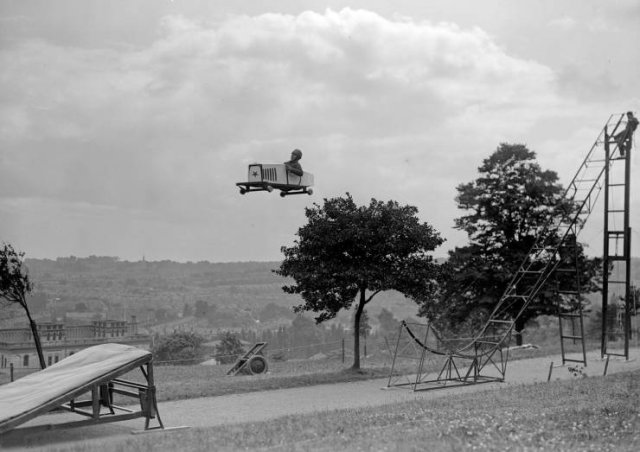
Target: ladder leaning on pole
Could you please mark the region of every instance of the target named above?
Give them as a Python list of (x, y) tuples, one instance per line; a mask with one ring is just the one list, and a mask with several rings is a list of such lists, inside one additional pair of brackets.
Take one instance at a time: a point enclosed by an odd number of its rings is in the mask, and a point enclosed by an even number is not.
[[(503, 352), (515, 327), (515, 323), (550, 280), (560, 277), (556, 270), (561, 269), (572, 248), (575, 254), (577, 247), (573, 243), (580, 233), (593, 210), (603, 186), (603, 178), (612, 162), (609, 157), (610, 131), (613, 136), (620, 129), (624, 115), (611, 115), (563, 195), (565, 201), (563, 208), (550, 215), (548, 223), (540, 229), (534, 243), (510, 281), (486, 323), (470, 341), (445, 340), (432, 328), (428, 331), (436, 337), (435, 346), (424, 343), (418, 344), (432, 354), (447, 357), (438, 378), (424, 383), (439, 383), (456, 382), (460, 384), (471, 384), (489, 381), (502, 381), (505, 376), (508, 358)], [(573, 289), (575, 298), (580, 301), (580, 287), (578, 283)], [(457, 373), (448, 372), (454, 365), (456, 369), (467, 368), (467, 372)], [(570, 335), (581, 339), (584, 348), (584, 335), (581, 328), (580, 334)], [(572, 271), (578, 274), (578, 269), (573, 267)], [(603, 303), (603, 316), (607, 305)], [(587, 363), (583, 352), (583, 362)], [(485, 373), (486, 369), (495, 373)], [(569, 318), (570, 312), (565, 317)]]

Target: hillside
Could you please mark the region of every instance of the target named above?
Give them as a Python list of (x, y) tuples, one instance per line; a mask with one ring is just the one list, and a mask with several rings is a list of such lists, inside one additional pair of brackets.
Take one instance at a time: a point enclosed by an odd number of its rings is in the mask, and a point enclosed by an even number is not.
[[(208, 316), (210, 327), (220, 328), (256, 327), (256, 320), (260, 320), (263, 327), (276, 326), (282, 323), (289, 323), (294, 316), (290, 308), (301, 303), (300, 297), (283, 293), (282, 286), (290, 282), (271, 271), (279, 267), (279, 262), (244, 262), (230, 263), (154, 261), (121, 262), (118, 258), (92, 256), (85, 258), (68, 257), (55, 259), (26, 259), (26, 265), (35, 284), (34, 296), (29, 304), (40, 318), (67, 316), (68, 321), (90, 319), (97, 316), (121, 319), (136, 315), (139, 322), (146, 326), (159, 325), (175, 326), (189, 324)], [(369, 310), (370, 316), (375, 317), (383, 307), (392, 311), (397, 319), (415, 315), (417, 310), (414, 304), (396, 292), (378, 294)], [(344, 323), (349, 323), (350, 313), (346, 313), (337, 319)]]
[[(230, 263), (154, 261), (123, 261), (113, 257), (97, 257), (77, 258), (72, 256), (54, 260), (44, 259), (26, 259), (26, 265), (35, 284), (34, 295), (30, 301), (30, 306), (40, 320), (65, 317), (68, 322), (85, 322), (93, 318), (129, 319), (133, 314), (143, 326), (151, 327), (159, 325), (166, 329), (197, 324), (213, 328), (234, 328), (253, 327), (274, 328), (281, 324), (288, 324), (294, 316), (290, 308), (301, 303), (300, 297), (283, 293), (282, 286), (291, 283), (271, 271), (279, 267), (279, 262), (240, 262)], [(368, 308), (369, 317), (374, 325), (381, 309), (386, 308), (398, 319), (416, 316), (416, 305), (396, 292), (378, 294)], [(634, 258), (632, 262), (632, 282), (640, 286), (640, 258)], [(0, 327), (10, 325), (8, 312), (0, 314)], [(352, 313), (341, 313), (337, 320), (347, 326)], [(597, 309), (599, 296), (592, 293), (593, 307)]]

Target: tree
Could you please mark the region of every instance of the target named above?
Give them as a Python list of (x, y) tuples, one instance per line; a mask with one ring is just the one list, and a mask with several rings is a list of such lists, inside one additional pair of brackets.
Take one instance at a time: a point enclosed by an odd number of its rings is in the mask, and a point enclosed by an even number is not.
[(368, 335), (369, 336), (372, 328), (367, 311), (366, 312), (366, 309), (362, 311), (362, 312), (360, 320), (360, 325), (359, 332), (361, 337), (365, 339)]
[(395, 318), (392, 312), (382, 307), (382, 309), (378, 316), (378, 320), (380, 325), (380, 329), (383, 335), (394, 335), (398, 333), (398, 328), (401, 322)]
[(353, 326), (354, 348), (353, 369), (360, 369), (359, 341), (361, 317), (366, 305), (380, 292), (393, 289), (403, 293), (422, 287), (430, 287), (432, 275), (436, 273), (436, 265), (428, 254), (444, 241), (431, 225), (419, 222), (417, 207), (400, 205), (395, 201), (384, 202), (372, 199), (368, 206), (357, 206), (349, 193), (344, 197), (325, 199), (322, 206), (315, 204), (304, 211), (309, 222), (297, 231), (298, 238), (292, 247), (282, 247), (284, 259), (276, 273), (284, 277), (292, 277), (296, 283), (282, 287), (286, 293), (301, 295), (304, 303), (294, 307), (294, 312), (311, 311), (318, 313), (315, 319), (317, 323), (334, 318), (341, 309), (350, 309), (355, 301), (355, 310)]
[(201, 356), (201, 346), (204, 341), (203, 337), (193, 332), (185, 332), (177, 331), (170, 334), (157, 338), (154, 342), (151, 350), (154, 356), (155, 362), (169, 362), (173, 364), (191, 364)]
[(11, 303), (15, 303), (21, 306), (24, 310), (27, 316), (33, 336), (41, 368), (44, 369), (46, 366), (39, 336), (37, 326), (31, 315), (29, 307), (27, 303), (27, 297), (33, 288), (33, 284), (30, 280), (28, 273), (23, 261), (24, 253), (15, 251), (13, 247), (9, 244), (3, 243), (0, 253), (0, 299), (4, 299)]
[(216, 359), (221, 363), (225, 364), (234, 363), (240, 355), (245, 353), (244, 349), (241, 342), (238, 338), (237, 335), (230, 331), (223, 331), (219, 336), (219, 342), (216, 346)]
[[(469, 245), (457, 248), (449, 253), (449, 259), (442, 274), (447, 276), (439, 301), (424, 304), (421, 312), (431, 319), (446, 324), (450, 327), (463, 325), (469, 329), (473, 329), (484, 322), (504, 292), (507, 285), (534, 243), (538, 233), (555, 234), (544, 229), (551, 219), (575, 208), (562, 196), (564, 191), (555, 172), (542, 169), (536, 161), (536, 154), (520, 144), (501, 144), (489, 158), (485, 159), (479, 170), (480, 176), (475, 180), (457, 187), (458, 194), (456, 200), (458, 207), (468, 213), (455, 220), (455, 227), (466, 232), (470, 241)], [(597, 280), (601, 263), (599, 259), (587, 259), (582, 244), (576, 243), (575, 254), (561, 256), (565, 265), (579, 265), (582, 292), (591, 292), (598, 289)], [(558, 295), (550, 288), (540, 292), (521, 316), (515, 319), (516, 341), (522, 343), (521, 333), (528, 321), (540, 315), (556, 314)], [(521, 306), (514, 303), (509, 313), (515, 317)]]
[(310, 350), (313, 350), (311, 346), (315, 346), (321, 342), (320, 333), (313, 320), (310, 319), (300, 314), (298, 314), (293, 320), (289, 329), (289, 335), (294, 351), (294, 356), (299, 357), (307, 357), (311, 355)]

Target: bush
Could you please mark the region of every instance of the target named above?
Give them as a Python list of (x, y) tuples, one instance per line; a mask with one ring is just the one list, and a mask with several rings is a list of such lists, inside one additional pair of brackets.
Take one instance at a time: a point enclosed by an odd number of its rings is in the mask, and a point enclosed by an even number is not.
[(204, 341), (203, 337), (193, 332), (175, 332), (168, 335), (157, 337), (151, 349), (155, 362), (165, 362), (176, 365), (183, 364), (194, 364), (201, 358), (202, 354), (201, 346)]
[(225, 331), (220, 334), (219, 339), (220, 343), (216, 347), (216, 358), (220, 363), (225, 364), (234, 363), (240, 355), (244, 354), (245, 352), (240, 340), (238, 339), (237, 335), (229, 331)]

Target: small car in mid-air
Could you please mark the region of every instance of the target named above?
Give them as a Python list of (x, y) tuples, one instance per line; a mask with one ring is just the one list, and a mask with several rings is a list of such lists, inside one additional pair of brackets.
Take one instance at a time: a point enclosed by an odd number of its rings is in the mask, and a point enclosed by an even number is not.
[(306, 172), (299, 176), (288, 170), (286, 164), (265, 164), (253, 163), (248, 166), (248, 177), (246, 182), (239, 182), (235, 184), (240, 188), (240, 193), (244, 195), (248, 192), (261, 191), (271, 192), (275, 189), (280, 190), (280, 196), (284, 197), (289, 195), (300, 194), (313, 194), (312, 188), (314, 181), (313, 174)]

